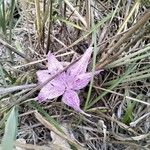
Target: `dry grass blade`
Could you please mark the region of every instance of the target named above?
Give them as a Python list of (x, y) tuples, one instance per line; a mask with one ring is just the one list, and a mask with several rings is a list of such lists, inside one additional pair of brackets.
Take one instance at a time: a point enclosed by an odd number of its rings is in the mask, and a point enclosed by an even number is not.
[[(37, 64), (41, 62), (47, 61), (47, 58), (42, 58), (44, 59), (37, 60), (24, 64), (12, 67), (15, 69), (21, 68), (24, 67), (28, 67), (28, 66)], [(70, 51), (72, 52), (66, 52), (66, 53), (55, 56), (56, 58), (59, 57), (71, 55), (75, 53), (76, 52)]]
[(41, 146), (30, 144), (24, 144), (16, 141), (15, 143), (14, 141), (14, 145), (17, 147), (23, 148), (29, 150), (51, 150), (51, 148), (47, 146)]
[(70, 8), (77, 16), (86, 28), (87, 28), (87, 24), (85, 20), (79, 13), (72, 5), (69, 1), (70, 0), (64, 0), (65, 2)]
[(79, 38), (74, 42), (66, 48), (63, 48), (58, 51), (57, 52), (56, 54), (69, 49), (76, 45), (80, 42), (84, 40), (86, 38), (93, 32), (97, 29), (101, 27), (99, 26), (101, 26), (107, 21), (111, 18), (112, 13), (108, 13), (110, 14), (106, 14), (108, 15), (101, 20), (92, 28), (90, 29), (92, 30), (90, 30), (82, 36)]
[(35, 88), (36, 84), (30, 84), (28, 85), (24, 85), (16, 86), (5, 88), (0, 88), (0, 94), (4, 94), (9, 93), (20, 90), (33, 88), (34, 86)]
[(143, 115), (143, 116), (132, 122), (130, 124), (131, 127), (136, 127), (137, 124), (146, 117), (150, 116), (150, 112)]
[(39, 0), (35, 0), (36, 16), (37, 29), (38, 33), (40, 39), (41, 38), (42, 30), (41, 19), (40, 6), (40, 1)]
[(52, 26), (52, 12), (53, 6), (52, 8), (53, 2), (54, 1), (50, 1), (49, 4), (49, 21), (48, 30), (47, 41), (46, 52), (47, 54), (50, 48), (51, 38), (50, 39), (51, 35), (50, 37)]
[(123, 29), (126, 25), (130, 18), (133, 14), (135, 10), (139, 7), (140, 3), (140, 2), (141, 1), (137, 0), (134, 5), (132, 9), (128, 15), (125, 19), (123, 23), (119, 29), (117, 34), (119, 34)]
[(106, 89), (100, 87), (94, 86), (95, 88), (103, 90), (111, 93), (116, 94), (123, 97), (128, 99), (131, 100), (144, 104), (148, 106), (150, 106), (150, 103), (137, 99), (132, 97), (126, 96), (122, 94), (116, 92)]
[(76, 147), (81, 150), (85, 150), (85, 148), (84, 148), (78, 144), (75, 140), (71, 139), (71, 137), (69, 137), (63, 133), (56, 129), (58, 128), (55, 127), (46, 120), (37, 112), (35, 112), (35, 116), (45, 127), (54, 132), (62, 138), (66, 139), (68, 142)]
[(128, 39), (133, 34), (140, 28), (145, 24), (150, 17), (150, 11), (147, 11), (135, 25), (130, 28), (131, 29), (127, 31), (119, 40), (116, 44), (107, 51), (107, 54), (106, 51), (104, 55), (103, 53), (103, 56), (97, 65), (97, 67), (95, 68), (99, 69), (103, 67), (106, 63), (105, 60), (109, 57), (112, 52), (118, 49), (121, 45), (121, 44), (125, 43)]
[[(107, 115), (106, 115), (100, 111), (98, 110), (99, 111), (95, 111), (100, 115), (102, 116), (100, 117), (106, 118), (106, 119), (111, 121), (112, 122), (117, 123), (120, 128), (121, 126), (121, 128), (126, 130), (136, 135), (140, 135), (135, 131), (129, 126), (128, 126), (125, 124), (121, 122), (116, 119), (114, 119), (114, 118)], [(89, 111), (90, 111), (90, 110), (89, 109)]]
[(140, 136), (130, 137), (129, 138), (122, 136), (124, 137), (122, 137), (118, 135), (114, 134), (114, 136), (117, 140), (124, 141), (134, 141), (132, 140), (138, 141), (148, 137), (149, 136), (150, 136), (149, 132), (148, 134), (138, 135)]
[(2, 44), (13, 52), (17, 54), (23, 58), (28, 61), (30, 61), (30, 58), (29, 58), (24, 54), (16, 50), (16, 49), (6, 42), (4, 40), (0, 39), (0, 43)]
[(138, 149), (142, 150), (141, 149), (145, 150), (149, 150), (150, 149), (143, 146), (139, 146), (139, 145), (132, 142), (122, 141), (115, 141), (117, 140), (111, 142), (118, 145), (120, 144), (127, 145), (128, 146), (127, 150), (135, 149), (136, 150), (140, 150)]
[(13, 148), (13, 143), (16, 137), (17, 128), (18, 120), (18, 109), (14, 106), (11, 111), (8, 117), (6, 124), (5, 131), (2, 141), (1, 146), (2, 146), (2, 150), (12, 150)]
[(91, 25), (93, 21), (93, 16), (92, 12), (91, 3), (92, 3), (91, 0), (87, 1), (86, 2), (86, 13), (87, 11), (86, 16), (86, 20), (88, 29), (90, 29)]

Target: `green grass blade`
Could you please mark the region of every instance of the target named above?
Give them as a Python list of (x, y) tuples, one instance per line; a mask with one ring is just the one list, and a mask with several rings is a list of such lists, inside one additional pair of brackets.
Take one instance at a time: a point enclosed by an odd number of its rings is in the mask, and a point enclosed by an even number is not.
[[(134, 103), (136, 102), (131, 102), (130, 100), (126, 99), (125, 98), (126, 104), (126, 106), (124, 115), (122, 117), (122, 122), (128, 125), (129, 125), (130, 121), (131, 122), (133, 115), (133, 111)], [(127, 88), (125, 91), (125, 96), (129, 96), (129, 92)]]
[(8, 118), (10, 114), (11, 110), (9, 111), (8, 111), (0, 121), (0, 128), (4, 128), (3, 127), (5, 124), (5, 122)]
[(113, 68), (119, 66), (128, 64), (134, 61), (136, 61), (147, 57), (150, 56), (149, 49), (150, 51), (150, 45), (147, 45), (147, 46), (137, 51), (132, 53), (117, 60), (109, 64), (108, 64), (106, 68)]
[(17, 128), (18, 122), (18, 108), (17, 110), (16, 106), (14, 106), (11, 111), (6, 123), (4, 135), (3, 137), (1, 147), (2, 145), (2, 150), (12, 150), (13, 148), (14, 141), (16, 137)]
[[(132, 83), (134, 82), (141, 81), (144, 79), (150, 78), (150, 69), (146, 68), (145, 69), (141, 71), (142, 70), (135, 70), (138, 72), (133, 72), (133, 73), (126, 76), (122, 82), (123, 83), (131, 82), (129, 83), (133, 82)], [(118, 80), (116, 79), (109, 81), (105, 83), (104, 82), (104, 86), (109, 86), (113, 84)]]
[(29, 103), (29, 106), (35, 109), (43, 116), (48, 120), (46, 121), (48, 121), (52, 124), (61, 132), (63, 132), (63, 131), (60, 126), (58, 122), (56, 122), (44, 109), (35, 101), (33, 101)]
[(121, 1), (122, 0), (119, 0), (114, 11), (112, 16), (110, 22), (111, 23), (117, 11), (118, 9), (119, 11), (119, 5)]
[[(129, 67), (124, 74), (125, 75), (121, 75), (123, 76), (121, 77), (114, 82), (108, 89), (109, 90), (111, 90), (118, 86), (125, 78), (127, 75), (134, 71), (137, 65), (133, 65), (129, 66)], [(96, 103), (109, 92), (107, 91), (104, 92), (100, 95), (94, 100), (89, 104), (87, 108), (90, 108), (91, 107)]]
[(0, 3), (0, 26), (2, 30), (4, 36), (6, 39), (6, 13), (5, 15), (6, 12), (5, 7), (5, 3), (6, 2), (2, 1)]
[(13, 21), (13, 17), (15, 6), (15, 0), (11, 0), (10, 9), (9, 7), (10, 11), (9, 24), (9, 29), (10, 31), (9, 36), (9, 40), (11, 44), (12, 36), (12, 29)]
[(96, 34), (96, 29), (93, 33), (94, 48), (93, 62), (92, 71), (92, 76), (89, 89), (88, 94), (84, 108), (84, 110), (86, 110), (89, 102), (92, 90), (93, 83), (94, 79), (94, 75), (96, 63), (97, 47), (97, 43), (96, 39), (97, 41)]

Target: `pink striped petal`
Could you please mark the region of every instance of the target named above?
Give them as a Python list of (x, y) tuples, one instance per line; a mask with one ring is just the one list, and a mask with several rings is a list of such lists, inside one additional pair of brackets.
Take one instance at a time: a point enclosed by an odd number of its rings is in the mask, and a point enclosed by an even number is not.
[[(49, 79), (53, 76), (55, 76), (48, 71), (50, 70), (40, 70), (36, 72), (38, 79), (39, 84), (43, 83)], [(54, 85), (56, 85), (54, 84), (59, 85), (60, 83), (61, 87), (64, 82), (65, 78), (66, 75), (65, 72), (62, 73), (54, 78), (52, 81), (49, 81)]]
[(51, 99), (56, 98), (60, 96), (64, 93), (65, 89), (65, 87), (64, 86), (60, 87), (60, 84), (58, 87), (57, 85), (53, 86), (51, 83), (47, 83), (40, 91), (38, 95), (38, 99), (40, 102), (45, 101), (48, 99)]
[(75, 91), (71, 90), (66, 90), (64, 94), (63, 93), (62, 101), (67, 105), (71, 107), (75, 110), (81, 112), (80, 105), (80, 100), (77, 93)]
[(61, 63), (61, 62), (58, 61), (54, 55), (49, 52), (48, 55), (48, 69), (50, 73), (54, 74), (58, 72), (63, 69), (63, 67)]
[[(92, 76), (92, 72), (88, 73), (81, 74), (75, 77), (72, 87), (74, 87), (71, 89), (75, 90), (79, 90), (87, 86), (87, 85), (90, 81)], [(100, 73), (102, 71), (100, 70), (101, 71), (97, 71), (93, 74), (95, 75)]]
[(38, 81), (40, 84), (43, 83), (51, 77), (51, 76), (48, 70), (40, 70), (36, 72), (38, 79)]
[(92, 53), (93, 47), (89, 47), (85, 52), (79, 61), (77, 62), (69, 68), (68, 67), (67, 74), (68, 74), (72, 76), (75, 76), (86, 72), (87, 66)]

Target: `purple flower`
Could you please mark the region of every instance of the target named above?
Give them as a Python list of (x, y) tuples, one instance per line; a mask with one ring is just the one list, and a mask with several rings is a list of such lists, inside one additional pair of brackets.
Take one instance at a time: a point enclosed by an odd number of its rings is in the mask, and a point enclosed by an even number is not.
[[(62, 101), (67, 105), (73, 108), (77, 111), (83, 113), (84, 113), (80, 108), (80, 100), (78, 96), (77, 91), (78, 91), (86, 86), (88, 86), (87, 85), (91, 79), (92, 75), (92, 72), (88, 72), (88, 74), (86, 71), (88, 64), (90, 58), (92, 53), (92, 47), (88, 48), (79, 61), (74, 64), (67, 69), (67, 71), (62, 73), (56, 77), (44, 86), (41, 90), (38, 95), (38, 98), (39, 102), (46, 101), (47, 99), (51, 99), (56, 98), (62, 95)], [(37, 75), (39, 83), (43, 83), (44, 82), (48, 79), (53, 76), (60, 71), (63, 70), (63, 67), (61, 63), (55, 57), (55, 56), (50, 53), (48, 53), (48, 70), (41, 70), (37, 71)], [(97, 74), (101, 71), (96, 71), (95, 74)]]

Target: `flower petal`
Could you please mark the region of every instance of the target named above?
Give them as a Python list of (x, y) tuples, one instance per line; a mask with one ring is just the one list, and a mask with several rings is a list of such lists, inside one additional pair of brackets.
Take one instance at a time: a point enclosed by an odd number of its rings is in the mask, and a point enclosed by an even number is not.
[(72, 76), (75, 76), (80, 74), (85, 73), (87, 68), (88, 62), (91, 56), (93, 47), (89, 47), (85, 52), (79, 61), (77, 62), (69, 68), (68, 67), (67, 73)]
[(65, 87), (65, 83), (66, 75), (64, 71), (63, 73), (62, 73), (54, 78), (54, 79), (50, 81), (52, 85), (53, 84), (55, 86), (57, 86), (61, 88), (62, 86)]
[(75, 91), (71, 90), (66, 90), (66, 91), (63, 95), (62, 100), (65, 104), (75, 109), (75, 110), (80, 112), (81, 111), (80, 106), (80, 100), (77, 93)]
[(73, 83), (73, 90), (79, 90), (87, 86), (87, 85), (91, 79), (91, 74), (90, 73), (86, 73), (84, 74), (78, 75), (75, 79)]
[(47, 79), (51, 77), (51, 75), (50, 75), (48, 70), (40, 70), (36, 72), (38, 79), (38, 80), (40, 84), (45, 82), (47, 80), (49, 80)]
[(49, 52), (48, 55), (48, 69), (51, 74), (54, 74), (58, 72), (63, 69), (63, 67), (61, 63), (62, 62), (60, 62), (56, 59), (54, 55)]
[(48, 99), (51, 99), (56, 98), (63, 94), (65, 90), (65, 87), (60, 85), (56, 85), (55, 83), (55, 86), (50, 83), (52, 82), (48, 83), (41, 89), (41, 90), (38, 95), (38, 99), (40, 102), (45, 101)]
[[(54, 75), (52, 74), (51, 73), (50, 75), (49, 70), (40, 70), (36, 72), (38, 79), (39, 84), (43, 83), (49, 79)], [(64, 71), (63, 73), (62, 73), (54, 78), (52, 81), (49, 81), (53, 84), (57, 84), (55, 85), (59, 84), (57, 85), (62, 84), (63, 84), (65, 79), (65, 75), (66, 75)]]
[[(92, 75), (92, 72), (88, 72), (90, 73), (79, 74), (81, 75), (76, 76), (74, 80), (73, 84), (72, 88), (73, 86), (73, 90), (79, 90), (87, 86), (87, 85), (91, 79)], [(94, 73), (94, 75), (99, 74), (101, 70), (97, 71)]]

